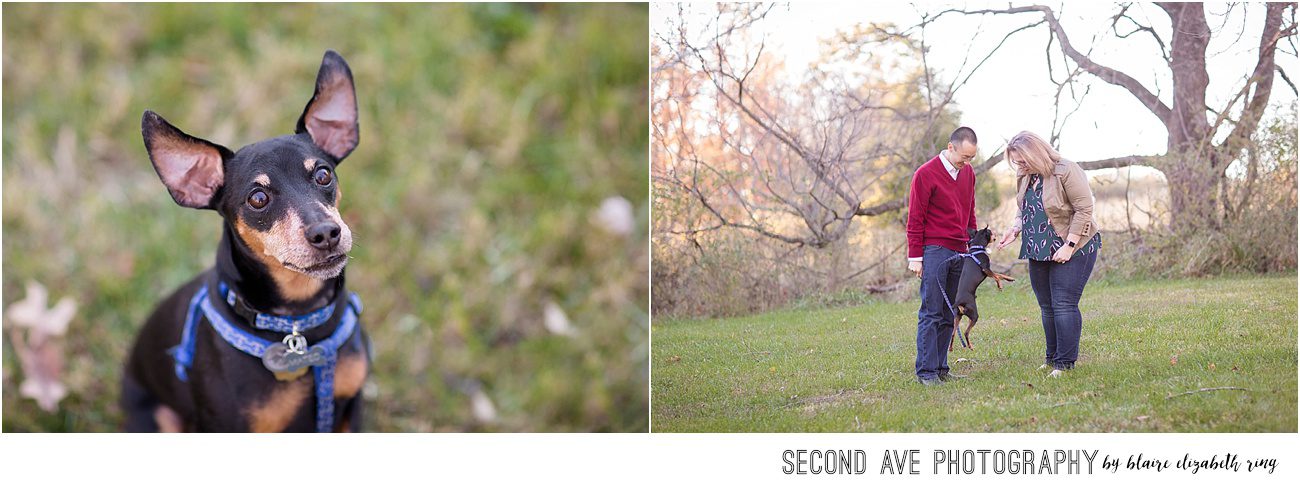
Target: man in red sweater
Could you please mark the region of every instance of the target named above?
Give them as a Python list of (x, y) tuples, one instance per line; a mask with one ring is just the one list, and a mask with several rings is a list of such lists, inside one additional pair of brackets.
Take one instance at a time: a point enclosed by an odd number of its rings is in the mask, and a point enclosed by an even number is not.
[(947, 148), (915, 171), (911, 184), (906, 232), (908, 248), (908, 269), (921, 279), (915, 371), (919, 382), (927, 387), (961, 377), (950, 374), (947, 359), (948, 348), (951, 342), (954, 316), (939, 288), (941, 284), (950, 301), (956, 292), (962, 265), (940, 265), (953, 256), (967, 251), (968, 231), (976, 228), (974, 191), (975, 175), (970, 163), (978, 152), (975, 132), (967, 127), (960, 127), (952, 133)]

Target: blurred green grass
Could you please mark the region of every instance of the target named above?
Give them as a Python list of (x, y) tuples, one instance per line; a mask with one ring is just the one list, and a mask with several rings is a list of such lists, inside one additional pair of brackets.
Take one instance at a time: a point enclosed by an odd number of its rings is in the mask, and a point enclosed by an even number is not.
[[(148, 163), (138, 130), (141, 111), (152, 108), (186, 131), (233, 148), (290, 131), (309, 96), (323, 50), (335, 48), (350, 62), (358, 91), (362, 131), (360, 147), (340, 166), (341, 208), (356, 238), (348, 285), (367, 302), (363, 319), (376, 347), (366, 427), (379, 431), (645, 431), (647, 427), (647, 116), (647, 5), (612, 5), (4, 4), (3, 115), (3, 287), (6, 305), (21, 299), (28, 279), (46, 284), (53, 299), (72, 295), (81, 305), (66, 338), (68, 396), (53, 414), (18, 396), (18, 357), (6, 339), (3, 364), (4, 431), (114, 431), (122, 418), (116, 403), (120, 368), (137, 328), (161, 297), (212, 263), (221, 225), (218, 215), (174, 205)], [(632, 235), (604, 232), (591, 218), (603, 199), (615, 195), (631, 201), (637, 221)], [(571, 338), (546, 332), (542, 310), (551, 300), (564, 310), (579, 334)], [(498, 413), (492, 422), (475, 419), (466, 384), (480, 384)]]

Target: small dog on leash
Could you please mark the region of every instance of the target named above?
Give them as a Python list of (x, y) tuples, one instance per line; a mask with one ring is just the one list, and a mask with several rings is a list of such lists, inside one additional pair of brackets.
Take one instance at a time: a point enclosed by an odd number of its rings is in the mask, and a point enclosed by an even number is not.
[(327, 51), (320, 66), (313, 95), (298, 120), (295, 134), (259, 141), (236, 151), (184, 133), (150, 110), (142, 114), (142, 137), (153, 167), (177, 204), (188, 208), (216, 210), (225, 223), (214, 266), (175, 291), (156, 308), (138, 335), (123, 375), (121, 404), (126, 414), (126, 431), (308, 432), (357, 431), (361, 421), (361, 390), (369, 369), (369, 342), (358, 321), (360, 301), (344, 287), (344, 274), (353, 235), (337, 209), (341, 192), (335, 170), (359, 143), (358, 108), (351, 70), (339, 53)]
[[(999, 291), (1002, 289), (1002, 281), (1015, 282), (1015, 278), (993, 271), (990, 266), (990, 260), (984, 249), (992, 239), (992, 231), (986, 227), (980, 230), (969, 230), (968, 248), (972, 250), (970, 255), (961, 259), (963, 267), (954, 299), (954, 338), (958, 338), (959, 329), (962, 317), (966, 316), (969, 322), (964, 332), (966, 348), (973, 350), (973, 344), (970, 337), (970, 333), (980, 319), (976, 302), (976, 289), (988, 278), (993, 278)], [(953, 347), (950, 341), (950, 352)]]

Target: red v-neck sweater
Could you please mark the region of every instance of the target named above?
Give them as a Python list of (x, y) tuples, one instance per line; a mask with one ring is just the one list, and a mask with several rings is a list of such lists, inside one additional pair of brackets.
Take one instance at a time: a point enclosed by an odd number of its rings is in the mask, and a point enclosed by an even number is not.
[(951, 176), (937, 155), (917, 169), (912, 179), (909, 200), (909, 211), (906, 230), (909, 258), (921, 257), (925, 245), (939, 245), (958, 252), (966, 252), (969, 238), (967, 229), (976, 229), (974, 194), (975, 178), (972, 167), (968, 164), (959, 170), (956, 181)]

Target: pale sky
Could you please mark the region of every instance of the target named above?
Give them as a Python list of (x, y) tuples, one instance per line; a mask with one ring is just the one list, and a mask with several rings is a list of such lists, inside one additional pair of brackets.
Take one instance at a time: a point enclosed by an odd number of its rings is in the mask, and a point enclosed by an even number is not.
[[(1046, 54), (1047, 24), (1015, 34), (958, 92), (954, 101), (963, 115), (962, 123), (978, 131), (983, 156), (988, 157), (1008, 138), (1021, 130), (1031, 130), (1045, 137), (1051, 133), (1055, 85), (1047, 79)], [(819, 55), (821, 39), (860, 23), (891, 22), (904, 27), (919, 23), (918, 10), (937, 12), (947, 8), (1005, 8), (1007, 3), (950, 3), (848, 2), (844, 3), (802, 2), (779, 6), (751, 32), (766, 36), (766, 51), (783, 58), (789, 79), (802, 80), (804, 70)], [(1164, 153), (1166, 133), (1161, 122), (1125, 90), (1084, 74), (1084, 80), (1093, 86), (1081, 109), (1068, 120), (1057, 147), (1066, 158), (1082, 161), (1129, 155), (1152, 155)], [(1123, 40), (1110, 35), (1110, 17), (1118, 11), (1116, 3), (1071, 1), (1064, 4), (1047, 2), (1061, 19), (1072, 44), (1097, 62), (1132, 75), (1169, 104), (1172, 82), (1155, 40), (1143, 33)], [(1218, 110), (1234, 95), (1254, 66), (1265, 6), (1257, 4), (1236, 7), (1225, 23), (1219, 14), (1227, 10), (1227, 4), (1206, 4), (1207, 21), (1215, 32), (1209, 47), (1209, 104)], [(949, 82), (970, 50), (967, 72), (1008, 32), (1042, 18), (1037, 13), (1009, 15), (964, 16), (950, 13), (927, 29), (927, 44), (931, 46), (929, 60)], [(1169, 19), (1156, 5), (1136, 3), (1128, 13), (1157, 30), (1169, 44)], [(1289, 106), (1295, 96), (1277, 75), (1269, 104), (1275, 108)], [(652, 4), (652, 32), (663, 30), (667, 16), (676, 16), (676, 4)], [(1300, 71), (1300, 60), (1279, 51), (1277, 61), (1294, 79)], [(691, 4), (687, 10), (700, 13), (696, 23), (703, 24), (711, 15), (713, 4)], [(1053, 44), (1053, 65), (1059, 70), (1060, 50)]]

